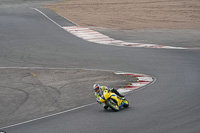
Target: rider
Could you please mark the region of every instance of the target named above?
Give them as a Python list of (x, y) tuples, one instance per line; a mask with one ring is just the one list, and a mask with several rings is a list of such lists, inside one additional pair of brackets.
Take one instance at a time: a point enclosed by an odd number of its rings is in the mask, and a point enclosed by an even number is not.
[(94, 84), (93, 86), (94, 92), (95, 90), (95, 95), (97, 99), (97, 102), (100, 103), (101, 96), (103, 95), (103, 91), (105, 90), (109, 90), (117, 95), (122, 98), (125, 96), (122, 95), (115, 89), (114, 88), (110, 89), (109, 88), (105, 86), (101, 86), (98, 84)]

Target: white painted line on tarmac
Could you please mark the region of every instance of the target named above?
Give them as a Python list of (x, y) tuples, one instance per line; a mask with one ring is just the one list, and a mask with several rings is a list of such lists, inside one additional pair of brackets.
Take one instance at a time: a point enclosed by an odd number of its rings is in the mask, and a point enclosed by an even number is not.
[(96, 104), (98, 102), (94, 102), (96, 103), (93, 103), (85, 105), (71, 109), (61, 112), (50, 115), (44, 116), (45, 117), (41, 117), (34, 119), (30, 120), (19, 123), (4, 127), (0, 128), (0, 130), (3, 130), (4, 129), (13, 127), (28, 123), (39, 120), (47, 118), (58, 115), (62, 114), (76, 110), (89, 106)]
[(58, 26), (63, 29), (63, 27), (61, 26), (49, 17), (41, 11), (39, 9), (35, 8), (31, 8), (31, 9), (35, 10), (44, 16), (51, 21)]

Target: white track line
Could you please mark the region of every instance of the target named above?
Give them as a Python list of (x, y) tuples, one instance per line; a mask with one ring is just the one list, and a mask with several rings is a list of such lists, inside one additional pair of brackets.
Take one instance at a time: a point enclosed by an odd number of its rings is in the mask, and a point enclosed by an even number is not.
[(47, 118), (58, 115), (69, 112), (83, 108), (89, 106), (96, 104), (98, 102), (94, 102), (96, 103), (93, 103), (85, 105), (75, 108), (71, 109), (61, 112), (50, 115), (49, 115), (42, 117), (41, 117), (27, 121), (19, 123), (4, 127), (0, 128), (0, 130), (12, 127), (24, 124), (39, 120), (46, 118)]
[(43, 12), (36, 8), (30, 8), (34, 10), (35, 10), (44, 16), (55, 24), (61, 28), (64, 28), (62, 26), (57, 23), (45, 14)]

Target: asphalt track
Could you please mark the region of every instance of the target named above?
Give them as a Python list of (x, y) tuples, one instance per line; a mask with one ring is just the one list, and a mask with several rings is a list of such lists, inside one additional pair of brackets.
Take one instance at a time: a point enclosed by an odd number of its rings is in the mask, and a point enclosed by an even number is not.
[[(156, 49), (134, 48), (120, 47), (101, 45), (85, 41), (74, 36), (64, 30), (33, 9), (29, 8), (2, 8), (0, 11), (0, 67), (52, 67), (100, 69), (142, 73), (150, 75), (156, 78), (156, 82), (151, 85), (127, 95), (130, 104), (130, 108), (121, 110), (117, 113), (110, 110), (104, 111), (101, 105), (95, 104), (58, 115), (3, 129), (8, 133), (63, 133), (67, 132), (74, 133), (98, 133), (102, 132), (129, 133), (200, 133), (200, 83), (200, 78), (199, 74), (200, 70), (200, 50), (178, 50)], [(50, 17), (54, 18), (54, 21), (63, 26), (65, 20), (55, 17), (53, 13), (45, 10), (44, 12)], [(67, 23), (71, 25), (69, 21)]]

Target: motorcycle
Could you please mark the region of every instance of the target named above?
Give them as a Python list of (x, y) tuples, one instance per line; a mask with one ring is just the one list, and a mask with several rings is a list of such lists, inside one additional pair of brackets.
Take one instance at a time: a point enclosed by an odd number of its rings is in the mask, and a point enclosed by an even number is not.
[(128, 99), (127, 101), (125, 98), (123, 98), (119, 97), (119, 96), (114, 93), (113, 93), (109, 90), (104, 90), (103, 94), (100, 100), (100, 102), (105, 104), (104, 109), (107, 109), (109, 106), (112, 110), (116, 111), (120, 111), (118, 110), (123, 107), (127, 108), (129, 105)]

